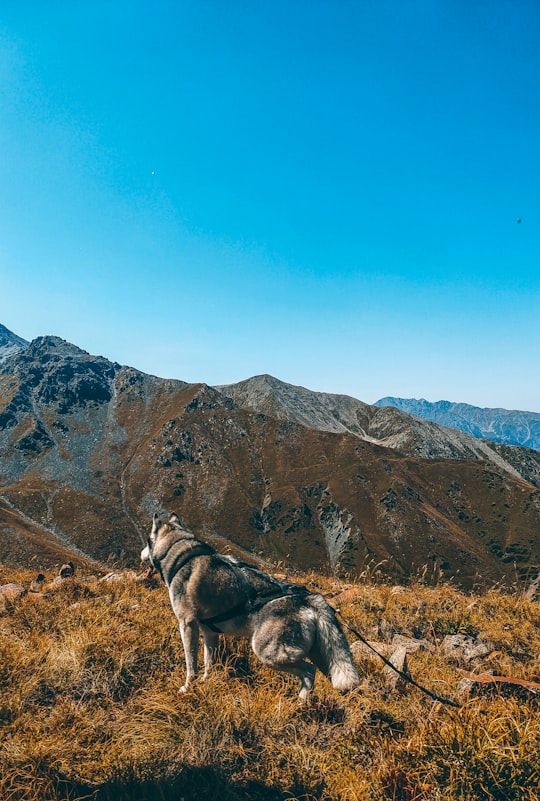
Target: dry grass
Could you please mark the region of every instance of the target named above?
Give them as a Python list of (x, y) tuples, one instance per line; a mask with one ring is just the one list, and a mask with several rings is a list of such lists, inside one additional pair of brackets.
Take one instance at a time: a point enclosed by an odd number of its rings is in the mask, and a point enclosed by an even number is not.
[[(464, 700), (464, 709), (456, 711), (432, 702), (415, 689), (390, 690), (380, 665), (360, 658), (361, 687), (344, 699), (319, 675), (312, 704), (298, 706), (296, 680), (276, 674), (259, 665), (245, 644), (233, 643), (223, 652), (223, 664), (208, 680), (183, 696), (178, 691), (185, 674), (179, 637), (163, 586), (152, 590), (134, 581), (89, 585), (73, 580), (47, 592), (42, 601), (9, 601), (0, 618), (0, 798), (9, 801), (45, 801), (90, 798), (99, 801), (136, 801), (207, 799), (230, 801), (338, 800), (343, 801), (397, 801), (493, 799), (535, 800), (539, 798), (540, 698), (487, 690), (481, 695)], [(361, 583), (340, 597), (341, 612), (370, 639), (390, 639), (394, 633), (426, 637), (436, 646), (445, 634), (463, 632), (490, 637), (497, 651), (478, 668), (537, 681), (540, 673), (540, 604), (495, 590), (482, 596), (466, 595), (447, 585), (432, 589), (419, 583), (396, 592), (382, 584)], [(438, 694), (456, 698), (464, 669), (448, 662), (437, 648), (408, 657), (413, 676)], [(30, 576), (0, 571), (0, 583), (16, 580), (28, 585)], [(338, 592), (337, 587), (321, 577), (307, 576), (326, 593)]]

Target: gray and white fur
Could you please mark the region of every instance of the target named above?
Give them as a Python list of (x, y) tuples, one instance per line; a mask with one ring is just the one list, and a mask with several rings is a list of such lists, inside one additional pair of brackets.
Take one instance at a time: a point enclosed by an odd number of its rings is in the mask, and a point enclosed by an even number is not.
[(254, 652), (262, 663), (274, 669), (298, 676), (301, 680), (300, 699), (306, 702), (312, 689), (317, 668), (327, 676), (336, 689), (345, 692), (354, 689), (360, 682), (347, 641), (334, 612), (321, 595), (309, 591), (302, 585), (280, 581), (250, 565), (231, 557), (219, 554), (208, 544), (196, 539), (174, 513), (168, 521), (160, 520), (155, 514), (148, 543), (141, 553), (141, 559), (148, 562), (159, 572), (168, 588), (172, 608), (178, 620), (186, 661), (186, 679), (181, 691), (186, 692), (198, 673), (198, 648), (200, 631), (204, 640), (204, 679), (206, 679), (216, 656), (219, 635), (248, 638)]

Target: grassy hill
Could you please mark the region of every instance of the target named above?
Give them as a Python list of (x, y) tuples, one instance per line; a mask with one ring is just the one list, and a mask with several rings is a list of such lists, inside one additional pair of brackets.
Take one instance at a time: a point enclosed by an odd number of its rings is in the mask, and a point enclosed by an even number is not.
[[(459, 694), (464, 675), (487, 672), (538, 681), (540, 677), (540, 604), (524, 595), (493, 589), (481, 595), (466, 594), (449, 585), (428, 588), (419, 579), (402, 588), (364, 578), (349, 586), (310, 573), (301, 579), (324, 594), (367, 639), (389, 641), (397, 634), (428, 641), (430, 648), (409, 655), (409, 669), (416, 679), (436, 693), (464, 702), (461, 710), (441, 706), (410, 686), (390, 686), (381, 663), (357, 654), (362, 686), (344, 698), (319, 674), (311, 704), (297, 704), (297, 680), (271, 672), (256, 661), (246, 644), (234, 642), (223, 651), (223, 663), (208, 680), (183, 696), (179, 692), (185, 668), (179, 636), (163, 585), (148, 586), (127, 573), (119, 580), (107, 582), (76, 577), (56, 585), (46, 582), (42, 593), (5, 601), (0, 611), (0, 798), (15, 801), (52, 801), (88, 798), (98, 801), (147, 801), (217, 799), (225, 801), (388, 801), (491, 799), (537, 800), (539, 783), (540, 697), (519, 687), (482, 685), (479, 693)], [(440, 646), (446, 635), (464, 633), (491, 642), (490, 655), (469, 663), (452, 657)], [(0, 584), (16, 581), (28, 588), (33, 574), (0, 567)]]

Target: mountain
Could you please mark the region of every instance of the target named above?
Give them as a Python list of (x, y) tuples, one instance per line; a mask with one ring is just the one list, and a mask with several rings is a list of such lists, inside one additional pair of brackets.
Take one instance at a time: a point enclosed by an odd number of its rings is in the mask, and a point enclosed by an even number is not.
[(2, 363), (5, 359), (26, 348), (29, 344), (29, 342), (17, 336), (0, 323), (0, 363)]
[(348, 396), (315, 392), (300, 386), (294, 386), (283, 382), (269, 375), (260, 375), (235, 384), (222, 385), (215, 388), (233, 399), (241, 407), (281, 419), (293, 421), (310, 428), (337, 433), (352, 433), (369, 440), (368, 430), (373, 409), (367, 404)]
[(0, 561), (8, 564), (55, 565), (71, 553), (78, 563), (137, 565), (152, 514), (176, 511), (190, 528), (223, 549), (296, 568), (353, 576), (375, 568), (398, 581), (420, 571), (454, 578), (461, 586), (535, 576), (540, 562), (540, 546), (537, 535), (540, 519), (540, 455), (528, 449), (505, 447), (499, 452), (486, 443), (390, 408), (380, 409), (349, 397), (316, 393), (263, 376), (223, 388), (158, 378), (88, 353), (56, 337), (40, 337), (0, 363)]
[(377, 401), (375, 405), (379, 407), (391, 406), (426, 420), (463, 431), (471, 435), (508, 445), (520, 445), (540, 451), (540, 413), (494, 408), (482, 408), (462, 403), (455, 403), (443, 400), (433, 403), (424, 400), (387, 397)]
[(232, 398), (237, 405), (243, 408), (293, 422), (322, 431), (351, 434), (365, 441), (395, 450), (405, 455), (428, 459), (468, 459), (485, 461), (517, 478), (521, 477), (540, 487), (540, 456), (522, 448), (501, 448), (458, 430), (424, 421), (393, 406), (371, 406), (349, 396), (315, 392), (302, 387), (287, 384), (269, 375), (260, 375), (232, 385), (222, 385), (216, 388)]

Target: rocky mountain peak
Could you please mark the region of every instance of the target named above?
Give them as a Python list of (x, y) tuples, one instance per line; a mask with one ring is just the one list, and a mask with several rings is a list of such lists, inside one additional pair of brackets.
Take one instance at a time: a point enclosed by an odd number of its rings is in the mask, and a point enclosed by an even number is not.
[(53, 355), (65, 358), (81, 358), (88, 357), (95, 359), (100, 357), (91, 356), (88, 352), (59, 337), (53, 335), (39, 336), (29, 344), (27, 355), (28, 358), (40, 358)]
[[(15, 425), (23, 412), (27, 412), (34, 408), (49, 409), (64, 414), (85, 406), (110, 401), (113, 395), (113, 380), (120, 367), (99, 356), (92, 356), (87, 352), (56, 336), (39, 336), (0, 365), (0, 377), (5, 375), (5, 397), (2, 411), (4, 424)], [(19, 388), (15, 392), (8, 387), (15, 377)]]
[(8, 358), (23, 350), (29, 346), (29, 342), (18, 336), (12, 332), (6, 327), (0, 323), (0, 364)]
[(262, 374), (237, 383), (218, 387), (221, 392), (233, 398), (237, 405), (258, 413), (296, 422), (308, 428), (337, 433), (353, 433), (361, 436), (367, 423), (369, 405), (349, 396), (312, 391), (300, 386), (288, 384), (268, 374)]
[[(234, 384), (222, 385), (215, 387), (224, 394), (242, 394), (246, 400), (251, 397), (254, 402), (262, 397), (266, 397), (281, 392), (286, 392), (292, 388), (290, 385), (268, 374), (260, 374), (241, 381)], [(300, 386), (293, 389), (302, 389)]]

